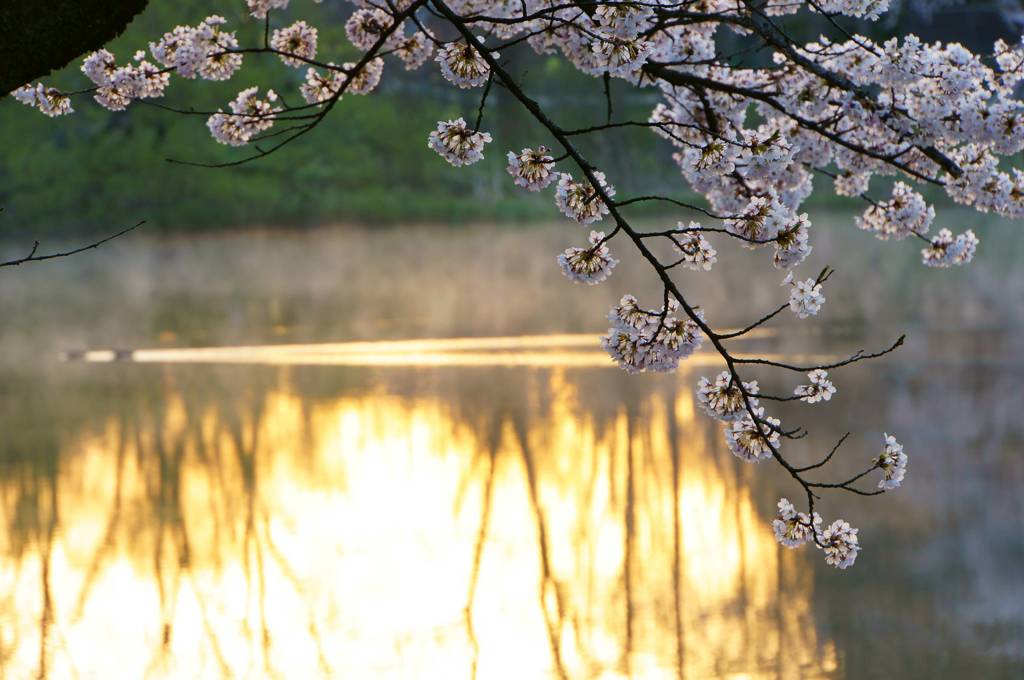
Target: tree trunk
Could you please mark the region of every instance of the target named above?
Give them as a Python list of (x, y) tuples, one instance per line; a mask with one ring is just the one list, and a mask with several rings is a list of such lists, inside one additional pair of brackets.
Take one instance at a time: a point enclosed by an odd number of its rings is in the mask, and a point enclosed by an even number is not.
[(77, 57), (100, 48), (121, 33), (135, 16), (145, 8), (149, 0), (1, 0), (0, 6), (0, 97), (69, 63)]

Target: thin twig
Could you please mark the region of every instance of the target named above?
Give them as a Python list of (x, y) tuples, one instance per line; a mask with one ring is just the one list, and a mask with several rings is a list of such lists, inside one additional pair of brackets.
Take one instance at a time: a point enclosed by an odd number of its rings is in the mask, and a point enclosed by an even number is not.
[(67, 257), (96, 248), (112, 240), (124, 235), (147, 223), (143, 220), (129, 227), (109, 236), (84, 246), (76, 248), (72, 250), (42, 255), (36, 254), (40, 245), (39, 240), (35, 241), (30, 251), (26, 256), (12, 260), (0, 262), (0, 267), (17, 266), (29, 262), (35, 262)]

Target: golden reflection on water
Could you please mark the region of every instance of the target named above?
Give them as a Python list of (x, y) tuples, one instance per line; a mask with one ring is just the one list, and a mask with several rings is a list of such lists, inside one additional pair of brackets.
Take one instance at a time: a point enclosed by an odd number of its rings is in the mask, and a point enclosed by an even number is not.
[(741, 469), (717, 450), (695, 414), (690, 389), (657, 393), (605, 420), (579, 407), (580, 387), (569, 370), (535, 370), (533, 400), (522, 412), (485, 427), (462, 418), (442, 398), (399, 396), (381, 390), (304, 400), (282, 368), (280, 381), (252, 412), (193, 405), (172, 386), (162, 408), (134, 419), (113, 418), (97, 432), (64, 442), (57, 469), (30, 509), (6, 477), (0, 485), (0, 511), (5, 527), (20, 514), (32, 515), (30, 536), (0, 538), (0, 677), (165, 678), (258, 677), (305, 678), (814, 678), (834, 672), (837, 654), (831, 640), (817, 639), (811, 599), (814, 584), (803, 554), (779, 550)]

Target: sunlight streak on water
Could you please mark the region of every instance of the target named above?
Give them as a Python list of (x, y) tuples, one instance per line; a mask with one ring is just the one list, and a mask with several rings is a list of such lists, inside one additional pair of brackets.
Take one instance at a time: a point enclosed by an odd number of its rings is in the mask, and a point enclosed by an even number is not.
[[(72, 357), (93, 363), (128, 361), (139, 363), (202, 363), (335, 366), (433, 366), (590, 367), (611, 368), (615, 366), (606, 353), (599, 349), (596, 334), (456, 338), (391, 341), (219, 347), (119, 350), (91, 350)], [(736, 358), (759, 357), (771, 360), (815, 364), (836, 360), (836, 355), (788, 355), (735, 353)], [(723, 362), (716, 352), (703, 351), (686, 360), (689, 367), (715, 366)], [(771, 337), (771, 332), (766, 330), (754, 337)]]

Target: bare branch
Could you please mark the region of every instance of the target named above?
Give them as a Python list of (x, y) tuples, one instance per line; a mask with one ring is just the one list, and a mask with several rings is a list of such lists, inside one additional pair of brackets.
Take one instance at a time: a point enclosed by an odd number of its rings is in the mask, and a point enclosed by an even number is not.
[(36, 254), (40, 245), (39, 240), (35, 241), (30, 251), (26, 256), (3, 262), (0, 262), (0, 267), (17, 266), (30, 262), (36, 262), (66, 257), (78, 254), (93, 249), (97, 248), (104, 244), (128, 233), (145, 224), (145, 221), (140, 221), (132, 226), (99, 240), (86, 245), (70, 250), (42, 255)]

